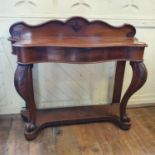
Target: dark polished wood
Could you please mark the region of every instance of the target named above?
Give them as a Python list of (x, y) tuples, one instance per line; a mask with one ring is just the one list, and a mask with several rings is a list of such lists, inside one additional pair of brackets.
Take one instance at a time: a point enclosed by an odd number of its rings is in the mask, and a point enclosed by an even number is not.
[(143, 62), (135, 62), (131, 61), (130, 64), (132, 68), (133, 72), (133, 75), (132, 80), (129, 87), (123, 97), (120, 104), (120, 119), (125, 122), (129, 123), (130, 121), (131, 120), (127, 117), (126, 110), (127, 103), (130, 97), (138, 90), (143, 86), (146, 81), (147, 77), (147, 71), (145, 65), (144, 66)]
[(116, 66), (115, 78), (114, 85), (114, 89), (113, 94), (112, 103), (120, 103), (121, 96), (123, 84), (124, 76), (126, 61), (117, 61)]
[(31, 131), (34, 130), (35, 126), (36, 118), (36, 108), (34, 98), (33, 86), (32, 75), (32, 70), (33, 64), (25, 65), (18, 64), (15, 74), (14, 82), (15, 86), (16, 89), (19, 94), (25, 101), (26, 105), (26, 109), (29, 109), (29, 115), (27, 117), (23, 117), (25, 116), (21, 114), (23, 118), (26, 122), (25, 127), (27, 131)]
[[(50, 21), (46, 23), (35, 26), (31, 26), (23, 22), (21, 22), (14, 24), (10, 27), (10, 32), (11, 36), (9, 39), (12, 44), (12, 53), (16, 55), (18, 65), (15, 74), (15, 86), (18, 93), (26, 101), (26, 108), (22, 110), (21, 115), (25, 123), (25, 135), (26, 139), (30, 140), (34, 139), (43, 128), (51, 126), (63, 125), (67, 125), (79, 123), (86, 123), (102, 121), (109, 121), (119, 126), (121, 129), (126, 130), (130, 128), (130, 120), (127, 115), (126, 110), (127, 102), (132, 95), (143, 86), (147, 78), (147, 72), (143, 60), (144, 49), (147, 45), (144, 43), (138, 41), (135, 37), (136, 31), (133, 26), (126, 24), (119, 27), (115, 27), (101, 21), (92, 21), (90, 22), (81, 17), (74, 17), (64, 22), (56, 20)], [(96, 63), (103, 62), (106, 61), (115, 61), (117, 62), (112, 103), (108, 105), (102, 106), (98, 105), (94, 106), (74, 107), (43, 110), (37, 110), (35, 105), (33, 89), (32, 72), (32, 68), (33, 64), (46, 62), (65, 63), (73, 63), (77, 64), (90, 63)], [(131, 83), (123, 98), (121, 100), (121, 95), (126, 61), (130, 61), (131, 66), (133, 71), (133, 75)]]

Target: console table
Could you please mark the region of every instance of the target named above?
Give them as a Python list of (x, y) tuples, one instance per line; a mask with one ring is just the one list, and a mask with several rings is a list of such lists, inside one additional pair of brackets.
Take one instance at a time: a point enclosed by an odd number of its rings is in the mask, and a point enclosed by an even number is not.
[[(12, 45), (12, 53), (17, 56), (17, 67), (14, 80), (15, 87), (20, 96), (25, 100), (26, 107), (20, 112), (25, 124), (25, 136), (27, 140), (31, 140), (35, 138), (41, 130), (47, 127), (63, 125), (68, 125), (80, 123), (84, 123), (108, 121), (113, 123), (122, 129), (125, 130), (129, 129), (131, 124), (126, 112), (127, 102), (132, 95), (143, 86), (147, 78), (147, 71), (143, 61), (144, 50), (147, 45), (144, 43), (138, 41), (135, 37), (136, 31), (134, 27), (128, 24), (119, 27), (115, 27), (101, 21), (89, 21), (81, 17), (74, 17), (63, 22), (58, 20), (54, 20), (35, 26), (29, 25), (23, 22), (14, 23), (10, 28), (11, 37), (9, 39)], [(76, 107), (53, 108), (51, 109), (36, 109), (36, 106), (34, 98), (32, 74), (32, 70), (33, 64), (46, 62), (59, 63), (73, 63), (77, 64), (96, 63), (100, 63), (106, 61), (116, 61), (116, 71), (115, 75), (113, 95), (111, 104), (105, 105), (80, 106)], [(129, 61), (133, 71), (133, 74), (131, 82), (127, 90), (121, 99), (121, 95), (126, 61)]]

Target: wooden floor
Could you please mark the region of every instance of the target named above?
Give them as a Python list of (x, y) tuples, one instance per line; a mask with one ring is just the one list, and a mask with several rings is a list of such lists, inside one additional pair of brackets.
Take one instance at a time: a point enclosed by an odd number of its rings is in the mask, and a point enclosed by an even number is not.
[(148, 107), (150, 108), (145, 108), (129, 109), (128, 112), (132, 120), (132, 128), (128, 131), (123, 131), (119, 129), (113, 125), (109, 123), (99, 123), (83, 125), (79, 125), (45, 129), (38, 137), (38, 138), (31, 142), (26, 141), (23, 135), (23, 124), (19, 116), (0, 116), (0, 155), (155, 155), (155, 107)]

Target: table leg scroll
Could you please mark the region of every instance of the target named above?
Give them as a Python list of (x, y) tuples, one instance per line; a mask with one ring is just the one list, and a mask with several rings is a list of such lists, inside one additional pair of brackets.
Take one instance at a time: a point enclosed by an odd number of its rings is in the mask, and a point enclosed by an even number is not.
[(32, 73), (32, 69), (33, 65), (31, 64), (26, 65), (18, 64), (15, 74), (14, 82), (15, 86), (16, 89), (19, 95), (23, 98), (26, 103), (26, 113), (28, 114), (24, 114), (22, 111), (21, 114), (23, 119), (25, 123), (25, 132), (31, 132), (35, 130), (36, 128), (35, 121), (36, 123), (36, 108), (34, 98), (33, 86)]
[(147, 77), (147, 70), (143, 62), (132, 62), (134, 61), (130, 62), (131, 68), (132, 66), (133, 73), (132, 80), (126, 92), (125, 93), (125, 94), (122, 99), (120, 105), (120, 114), (121, 128), (125, 130), (129, 129), (130, 127), (130, 120), (127, 115), (126, 110), (127, 103), (130, 97), (143, 86), (146, 81)]

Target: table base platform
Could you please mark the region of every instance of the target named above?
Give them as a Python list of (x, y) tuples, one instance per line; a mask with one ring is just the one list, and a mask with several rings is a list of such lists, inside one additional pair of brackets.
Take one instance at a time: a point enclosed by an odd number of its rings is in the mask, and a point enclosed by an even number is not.
[[(34, 130), (28, 130), (30, 131), (25, 130), (25, 136), (27, 140), (31, 140), (35, 138), (42, 129), (49, 127), (53, 127), (65, 125), (70, 125), (87, 123), (100, 122), (110, 122), (124, 130), (128, 130), (130, 127), (130, 120), (126, 121), (120, 121), (119, 114), (119, 104), (117, 103), (113, 103), (115, 104), (101, 105), (97, 105), (81, 106), (73, 107), (57, 108), (47, 109), (37, 110), (36, 119), (36, 123), (34, 127), (31, 128)], [(21, 115), (25, 123), (25, 124), (29, 126), (31, 124), (27, 124), (29, 119), (28, 118), (28, 111), (26, 110), (22, 110), (21, 113)]]

